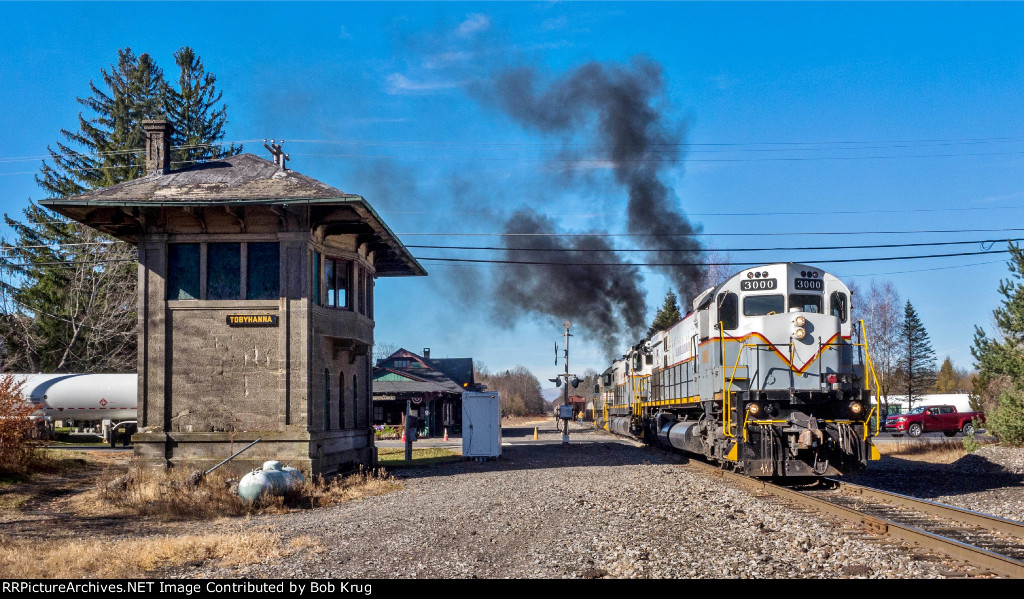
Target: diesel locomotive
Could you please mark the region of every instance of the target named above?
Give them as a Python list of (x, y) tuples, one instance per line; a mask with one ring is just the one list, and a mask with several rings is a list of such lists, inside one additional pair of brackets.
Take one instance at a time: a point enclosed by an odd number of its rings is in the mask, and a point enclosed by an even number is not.
[(879, 429), (878, 406), (872, 402), (872, 388), (877, 388), (863, 324), (851, 321), (851, 292), (838, 278), (816, 267), (791, 263), (777, 263), (745, 269), (693, 299), (692, 310), (676, 324), (636, 344), (604, 372), (598, 387), (597, 417), (606, 430), (702, 455), (726, 468), (755, 477), (816, 477), (837, 475), (864, 467), (869, 459), (879, 459), (871, 438)]

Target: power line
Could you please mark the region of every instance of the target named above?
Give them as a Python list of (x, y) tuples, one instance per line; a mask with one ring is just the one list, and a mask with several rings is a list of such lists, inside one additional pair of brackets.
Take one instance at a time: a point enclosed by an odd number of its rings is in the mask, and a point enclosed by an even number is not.
[[(892, 140), (866, 140), (731, 142), (659, 142), (621, 146), (630, 147), (684, 149), (690, 152), (746, 151), (755, 152), (778, 151), (854, 150), (875, 149), (898, 149), (910, 147), (925, 147), (1013, 143), (1024, 142), (1024, 137), (991, 137), (987, 138)], [(384, 140), (351, 140), (289, 139), (288, 143), (300, 143), (357, 146), (434, 147), (478, 149), (483, 148), (605, 148), (608, 144), (589, 143), (533, 142), (485, 142), (412, 140), (406, 141)], [(74, 156), (86, 156), (95, 157), (144, 152), (145, 147), (94, 152), (78, 152), (50, 155), (0, 157), (0, 163)], [(175, 146), (171, 149), (187, 149), (235, 144), (258, 143), (262, 139), (248, 139)]]
[[(755, 266), (773, 262), (769, 261), (751, 262), (703, 262), (681, 263), (597, 263), (497, 260), (455, 258), (426, 257), (414, 256), (415, 260), (466, 263), (562, 266), (570, 267), (587, 266), (616, 267), (670, 267), (693, 266)], [(993, 250), (987, 251), (909, 256), (898, 256), (867, 258), (832, 259), (824, 260), (786, 260), (782, 262), (820, 264), (850, 263), (939, 258), (985, 255), (1007, 253), (1009, 250)]]
[[(894, 244), (831, 246), (736, 248), (708, 248), (704, 251), (729, 252), (795, 251), (808, 250), (830, 250), (873, 249), (953, 245), (990, 244), (1001, 242), (1013, 242), (1024, 241), (1024, 237), (1012, 239), (994, 239), (967, 241), (958, 241)], [(649, 252), (660, 253), (664, 252), (703, 251), (699, 250), (648, 248), (606, 248), (602, 249), (594, 248), (540, 248), (481, 246), (452, 246), (430, 245), (410, 245), (406, 248), (429, 249), (509, 251), (546, 252), (614, 252), (618, 253)]]
[(995, 264), (1005, 264), (1005, 260), (997, 260), (959, 265), (938, 267), (923, 269), (918, 269), (877, 273), (847, 274), (839, 278), (846, 279), (855, 277), (878, 276), (897, 274), (904, 274), (945, 270), (959, 268), (964, 268)]
[[(721, 266), (754, 266), (775, 263), (769, 260), (754, 262), (737, 262), (727, 261), (723, 262), (621, 263), (556, 262), (534, 261), (500, 260), (458, 258), (448, 258), (424, 256), (414, 256), (415, 260), (460, 263), (521, 265), (580, 266), (635, 267)], [(900, 256), (815, 260), (785, 260), (780, 262), (819, 264), (850, 263), (939, 258), (986, 255), (1006, 253), (1010, 250), (988, 250), (990, 251), (969, 252), (908, 256)], [(122, 259), (80, 260), (20, 263), (8, 263), (0, 262), (0, 268), (28, 267), (50, 265), (69, 266), (77, 264), (90, 264), (136, 262), (137, 259)]]
[(432, 233), (404, 232), (395, 234), (403, 237), (424, 236), (451, 237), (614, 237), (750, 237), (773, 236), (829, 236), (852, 235), (897, 235), (920, 234), (945, 234), (981, 232), (985, 233), (1000, 232), (1024, 232), (1024, 228), (972, 228), (970, 229), (911, 230), (853, 231), (814, 232), (810, 231), (784, 232), (766, 232), (746, 233), (742, 232), (722, 233), (706, 233), (702, 232), (684, 233), (524, 233), (468, 233), (464, 232)]
[(0, 261), (0, 268), (14, 268), (40, 266), (61, 266), (72, 267), (79, 264), (93, 264), (116, 263), (124, 263), (128, 262), (137, 263), (137, 259), (127, 258), (123, 259), (80, 260), (78, 260), (19, 263), (9, 263)]
[[(730, 212), (685, 212), (688, 217), (700, 217), (791, 216), (834, 215), (887, 214), (984, 211), (989, 212), (995, 210), (1024, 210), (1024, 206), (993, 206), (991, 207), (959, 207), (937, 208), (901, 209), (824, 210), (820, 211), (801, 210), (797, 211)], [(478, 212), (460, 211), (435, 211), (421, 210), (417, 211), (395, 210), (384, 207), (378, 206), (378, 212), (394, 215), (451, 215), (474, 216), (495, 216), (494, 212), (482, 211)], [(545, 212), (544, 216), (557, 217), (575, 217), (580, 218), (606, 216), (621, 216), (621, 209), (604, 212), (566, 213)]]
[[(0, 157), (0, 163), (50, 159), (76, 156), (85, 157), (100, 157), (139, 153), (145, 152), (145, 148), (128, 148), (130, 149), (113, 150), (94, 152), (78, 152), (30, 156), (8, 157)], [(217, 146), (237, 144), (254, 143), (260, 140), (243, 140), (215, 142), (200, 144), (189, 144), (185, 145), (171, 146), (171, 150), (204, 148)]]

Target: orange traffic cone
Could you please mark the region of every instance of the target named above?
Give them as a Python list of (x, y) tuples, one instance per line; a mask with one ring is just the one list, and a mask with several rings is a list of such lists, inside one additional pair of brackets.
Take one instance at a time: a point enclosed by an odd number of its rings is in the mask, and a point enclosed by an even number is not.
[(446, 427), (444, 430), (444, 441), (448, 441), (449, 439), (448, 433)]
[(404, 429), (403, 429), (400, 441), (404, 443), (406, 440), (406, 434)]

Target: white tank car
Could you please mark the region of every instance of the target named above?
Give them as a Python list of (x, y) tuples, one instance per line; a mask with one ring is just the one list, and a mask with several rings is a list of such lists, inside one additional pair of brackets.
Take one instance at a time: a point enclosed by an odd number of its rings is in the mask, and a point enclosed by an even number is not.
[(61, 374), (14, 374), (16, 378), (23, 383), (22, 395), (40, 410), (43, 415), (53, 420), (73, 420), (77, 422), (115, 421), (137, 420), (137, 374), (84, 374), (65, 373)]

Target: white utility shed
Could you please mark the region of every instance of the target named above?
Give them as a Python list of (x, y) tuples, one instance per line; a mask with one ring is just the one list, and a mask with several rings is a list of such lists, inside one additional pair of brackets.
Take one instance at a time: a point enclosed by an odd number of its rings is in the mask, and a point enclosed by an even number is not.
[(500, 393), (496, 392), (463, 392), (462, 397), (462, 423), (463, 457), (487, 457), (496, 458), (501, 455)]

